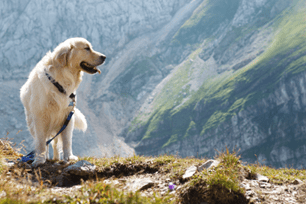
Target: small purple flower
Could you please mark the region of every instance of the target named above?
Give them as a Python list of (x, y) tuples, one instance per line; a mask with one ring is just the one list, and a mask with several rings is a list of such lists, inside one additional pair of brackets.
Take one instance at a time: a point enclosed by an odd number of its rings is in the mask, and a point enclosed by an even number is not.
[(169, 188), (170, 190), (174, 190), (175, 186), (175, 183), (174, 185), (171, 181), (169, 184)]

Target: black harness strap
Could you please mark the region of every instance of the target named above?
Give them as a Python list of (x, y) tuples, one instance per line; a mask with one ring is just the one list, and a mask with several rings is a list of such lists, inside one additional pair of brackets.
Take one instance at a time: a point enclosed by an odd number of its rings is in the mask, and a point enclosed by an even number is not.
[[(45, 73), (47, 77), (50, 81), (59, 91), (60, 92), (64, 94), (66, 94), (66, 92), (64, 88), (56, 81), (55, 80), (55, 79), (46, 72)], [(71, 93), (69, 97), (70, 98), (71, 98), (74, 103), (75, 101), (75, 97), (77, 96), (73, 93)]]
[(57, 82), (46, 72), (45, 73), (47, 77), (51, 82), (61, 93), (66, 94), (66, 92), (62, 86)]

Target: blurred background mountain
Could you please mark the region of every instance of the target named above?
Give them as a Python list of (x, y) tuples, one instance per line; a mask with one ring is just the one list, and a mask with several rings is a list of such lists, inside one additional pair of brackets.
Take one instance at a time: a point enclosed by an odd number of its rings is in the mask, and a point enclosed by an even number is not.
[(253, 162), (257, 160), (265, 164), (281, 167), (291, 165), (300, 169), (306, 161), (306, 89), (305, 55), (306, 21), (305, 17), (306, 3), (302, 0), (164, 0), (149, 0), (77, 1), (5, 0), (0, 2), (0, 47), (0, 95), (0, 134), (4, 137), (8, 134), (18, 145), (23, 139), (27, 150), (33, 149), (32, 138), (27, 130), (23, 108), (19, 98), (19, 90), (34, 66), (49, 50), (53, 50), (59, 43), (71, 37), (84, 37), (91, 42), (95, 50), (104, 53), (107, 57), (106, 64), (101, 67), (102, 75), (86, 75), (78, 91), (78, 106), (87, 118), (89, 126), (86, 133), (75, 132), (73, 140), (73, 149), (76, 155), (85, 156), (110, 156), (117, 155), (126, 156), (134, 153), (147, 155), (170, 154), (177, 154), (184, 157), (188, 156), (211, 157), (226, 147), (239, 149), (244, 161)]

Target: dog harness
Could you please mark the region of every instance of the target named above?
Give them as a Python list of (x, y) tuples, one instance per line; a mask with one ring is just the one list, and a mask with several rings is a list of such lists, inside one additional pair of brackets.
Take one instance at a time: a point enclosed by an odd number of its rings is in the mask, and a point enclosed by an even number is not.
[[(65, 90), (59, 83), (55, 81), (56, 80), (51, 77), (53, 76), (50, 76), (46, 71), (45, 73), (47, 77), (56, 88), (62, 93), (66, 95), (66, 91)], [(72, 100), (72, 103), (70, 102), (69, 106), (75, 106), (75, 96), (77, 96), (73, 93), (70, 93), (72, 94), (68, 97)]]
[[(65, 130), (65, 129), (68, 125), (74, 113), (74, 108), (76, 104), (76, 100), (75, 99), (76, 95), (73, 93), (71, 93), (69, 97), (71, 100), (69, 106), (72, 106), (72, 110), (69, 114), (64, 124), (57, 134), (52, 138), (50, 139), (46, 142), (46, 146), (48, 146), (51, 142), (53, 140), (63, 131)], [(57, 82), (46, 72), (45, 73), (45, 74), (50, 81), (59, 91), (60, 92), (66, 95), (66, 92), (64, 88)], [(29, 161), (33, 161), (35, 156), (35, 149), (25, 156), (21, 157), (22, 158), (17, 160), (19, 161), (25, 162)]]

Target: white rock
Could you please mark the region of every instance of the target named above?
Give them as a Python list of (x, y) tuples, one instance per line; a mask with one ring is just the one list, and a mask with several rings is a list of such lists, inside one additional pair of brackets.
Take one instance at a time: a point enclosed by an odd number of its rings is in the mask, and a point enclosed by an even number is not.
[(259, 182), (259, 187), (262, 188), (271, 188), (271, 184), (264, 181), (265, 182)]
[(132, 182), (127, 185), (129, 189), (130, 190), (134, 192), (143, 190), (148, 188), (154, 185), (154, 183), (151, 179), (147, 178), (143, 178), (145, 179), (136, 179), (132, 181)]
[(260, 182), (269, 182), (269, 178), (265, 176), (258, 174), (256, 174), (256, 180), (258, 180)]
[(0, 198), (6, 197), (6, 195), (7, 195), (5, 191), (4, 190), (0, 192)]
[(197, 169), (197, 167), (196, 166), (192, 166), (188, 168), (183, 176), (183, 179), (186, 179), (191, 177), (196, 173)]
[(220, 162), (216, 160), (209, 160), (207, 161), (199, 167), (198, 166), (198, 171), (200, 172), (204, 170), (204, 169), (208, 169), (218, 166)]

